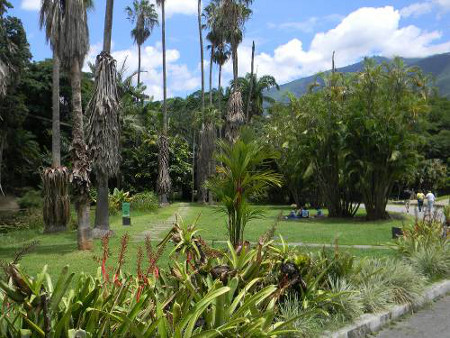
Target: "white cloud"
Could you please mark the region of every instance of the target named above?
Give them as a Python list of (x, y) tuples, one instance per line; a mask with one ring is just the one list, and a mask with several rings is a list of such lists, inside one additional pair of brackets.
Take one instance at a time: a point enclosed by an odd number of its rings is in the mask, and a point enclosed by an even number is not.
[[(197, 15), (198, 8), (198, 4), (197, 0), (169, 0), (171, 1), (166, 1), (165, 5), (166, 15), (169, 18), (176, 14), (191, 15)], [(155, 0), (152, 0), (153, 3), (155, 3)]]
[(21, 4), (21, 8), (25, 10), (28, 10), (35, 11), (39, 10), (41, 5), (41, 1), (39, 0), (22, 0)]
[(414, 3), (401, 9), (400, 12), (401, 16), (406, 18), (408, 17), (412, 17), (416, 18), (424, 14), (427, 14), (431, 12), (433, 8), (433, 3), (429, 2), (422, 2), (420, 3)]
[[(147, 86), (146, 94), (152, 97), (156, 100), (160, 100), (163, 96), (162, 77), (162, 50), (161, 43), (156, 43), (156, 45), (143, 47), (141, 52), (142, 56), (141, 63), (141, 81)], [(199, 77), (191, 71), (185, 64), (179, 63), (181, 55), (177, 49), (168, 49), (166, 52), (167, 62), (168, 96), (183, 95), (199, 87), (200, 83)], [(112, 54), (117, 61), (119, 67), (121, 67), (123, 62), (126, 60), (127, 75), (131, 74), (137, 70), (138, 66), (138, 55), (136, 46), (132, 46), (127, 49), (113, 51)], [(96, 55), (102, 50), (102, 43), (92, 45), (83, 70), (88, 70), (87, 62), (95, 62)], [(138, 76), (134, 76), (135, 84)]]
[[(400, 12), (391, 6), (377, 8), (369, 7), (361, 8), (351, 13), (346, 17), (334, 28), (325, 32), (317, 33), (314, 37), (309, 48), (305, 48), (301, 40), (294, 39), (276, 48), (272, 54), (260, 53), (255, 57), (255, 64), (260, 75), (269, 74), (274, 75), (279, 83), (284, 83), (303, 76), (311, 75), (317, 72), (326, 70), (331, 67), (331, 58), (333, 51), (336, 51), (336, 63), (339, 68), (360, 61), (364, 56), (377, 55), (389, 57), (397, 55), (405, 57), (422, 57), (450, 50), (450, 42), (436, 43), (442, 36), (441, 32), (437, 31), (428, 32), (412, 25), (404, 27), (399, 26), (401, 18)], [(250, 41), (245, 41), (239, 50), (240, 74), (250, 71), (251, 50)], [(231, 64), (227, 64), (226, 69), (228, 79), (231, 72)]]
[(306, 33), (312, 33), (319, 19), (316, 17), (312, 17), (304, 21), (298, 22), (288, 22), (280, 24), (278, 28), (282, 29), (293, 30), (297, 30)]
[(441, 7), (442, 7), (442, 9), (446, 10), (450, 10), (450, 0), (433, 0), (433, 2)]
[[(191, 15), (197, 15), (197, 0), (171, 0), (166, 2), (166, 13), (167, 17), (171, 17), (176, 14)], [(40, 9), (41, 4), (41, 0), (22, 0), (21, 4), (21, 8), (25, 10), (31, 10), (36, 11)], [(102, 6), (100, 6), (100, 9), (104, 10)], [(153, 4), (156, 1), (152, 0)]]

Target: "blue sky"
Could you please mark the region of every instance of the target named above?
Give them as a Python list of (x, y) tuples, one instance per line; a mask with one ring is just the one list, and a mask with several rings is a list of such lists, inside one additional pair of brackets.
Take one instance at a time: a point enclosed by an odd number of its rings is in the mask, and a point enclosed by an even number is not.
[[(301, 0), (255, 0), (252, 7), (254, 14), (246, 26), (245, 38), (239, 52), (240, 75), (250, 70), (251, 42), (256, 41), (256, 68), (259, 75), (272, 74), (280, 84), (330, 68), (332, 50), (336, 51), (337, 67), (346, 66), (371, 55), (419, 57), (450, 51), (450, 0), (317, 0), (313, 1)], [(197, 16), (197, 0), (166, 0), (168, 16), (167, 31), (169, 95), (184, 96), (200, 87), (200, 75)], [(127, 68), (131, 72), (137, 68), (137, 49), (130, 36), (131, 24), (127, 21), (124, 9), (133, 0), (115, 0), (113, 35), (113, 55), (120, 63), (127, 59)], [(41, 0), (10, 0), (15, 8), (10, 13), (21, 18), (25, 26), (34, 59), (41, 60), (52, 55), (38, 24), (38, 11)], [(144, 45), (143, 56), (143, 67), (146, 72), (141, 76), (147, 87), (147, 93), (159, 100), (162, 95), (161, 31), (158, 26)], [(89, 14), (91, 50), (86, 60), (93, 61), (101, 49), (105, 1), (95, 0), (95, 8)], [(224, 72), (225, 82), (231, 78), (231, 64), (227, 64)]]

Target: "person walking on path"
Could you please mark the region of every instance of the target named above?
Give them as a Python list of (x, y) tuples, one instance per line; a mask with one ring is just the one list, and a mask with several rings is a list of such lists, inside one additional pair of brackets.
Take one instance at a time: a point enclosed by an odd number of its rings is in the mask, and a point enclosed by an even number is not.
[(432, 213), (435, 200), (436, 199), (434, 194), (433, 194), (430, 190), (426, 196), (427, 202), (427, 209), (429, 214), (431, 215), (431, 213)]
[(417, 194), (417, 199), (419, 212), (423, 211), (422, 210), (423, 205), (425, 197), (425, 196), (420, 189), (419, 192)]
[(405, 191), (407, 196), (406, 201), (405, 199), (405, 204), (406, 212), (409, 213), (410, 207), (410, 202), (415, 199), (415, 194), (414, 189), (410, 190)]

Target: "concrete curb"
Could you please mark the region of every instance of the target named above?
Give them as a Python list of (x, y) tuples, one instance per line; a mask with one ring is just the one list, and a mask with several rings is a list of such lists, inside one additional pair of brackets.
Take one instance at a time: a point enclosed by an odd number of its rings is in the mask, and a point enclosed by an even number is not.
[(449, 293), (450, 291), (450, 280), (446, 280), (432, 285), (425, 291), (425, 292), (421, 303), (415, 306), (408, 304), (394, 306), (386, 311), (375, 314), (366, 314), (360, 317), (356, 322), (341, 329), (335, 332), (326, 332), (322, 337), (339, 338), (353, 338), (364, 337), (369, 334), (373, 334), (381, 330), (385, 326), (391, 322), (396, 320), (405, 315), (408, 314), (430, 302)]

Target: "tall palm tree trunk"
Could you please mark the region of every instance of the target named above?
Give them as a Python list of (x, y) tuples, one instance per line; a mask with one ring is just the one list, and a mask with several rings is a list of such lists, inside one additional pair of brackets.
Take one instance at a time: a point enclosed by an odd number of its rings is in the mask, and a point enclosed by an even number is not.
[(58, 53), (54, 51), (53, 54), (53, 60), (52, 83), (52, 164), (53, 168), (61, 167), (61, 145), (60, 122), (60, 90), (59, 86), (60, 72), (60, 61)]
[(212, 86), (213, 78), (213, 74), (214, 56), (215, 47), (214, 42), (211, 46), (210, 64), (209, 75), (209, 104), (212, 108), (213, 104), (213, 84)]
[(232, 47), (233, 73), (234, 79), (234, 84), (232, 92), (229, 99), (228, 104), (226, 118), (225, 138), (230, 142), (233, 143), (236, 141), (239, 136), (239, 130), (245, 119), (243, 111), (243, 106), (242, 97), (239, 86), (238, 79), (238, 55), (236, 39), (234, 36), (231, 41)]
[(247, 123), (249, 123), (251, 119), (251, 110), (252, 94), (254, 83), (254, 68), (255, 48), (255, 43), (253, 40), (252, 50), (251, 69), (250, 80), (248, 98), (247, 97), (246, 117)]
[(208, 157), (206, 153), (207, 150), (206, 137), (205, 133), (207, 132), (205, 128), (205, 91), (204, 68), (204, 61), (203, 40), (201, 19), (202, 5), (202, 1), (198, 0), (198, 23), (199, 37), (201, 69), (201, 105), (202, 125), (199, 140), (200, 151), (199, 155), (198, 176), (199, 190), (198, 201), (204, 203), (207, 201), (207, 191), (205, 185), (206, 180), (208, 173)]
[(162, 38), (163, 60), (163, 127), (159, 139), (159, 151), (158, 162), (159, 166), (158, 175), (158, 192), (161, 206), (168, 205), (168, 196), (171, 186), (171, 182), (169, 174), (169, 153), (168, 130), (167, 98), (167, 79), (166, 58), (165, 17), (165, 0), (161, 1), (162, 29)]
[(44, 192), (43, 205), (44, 232), (48, 233), (65, 231), (70, 218), (69, 181), (69, 170), (65, 167), (61, 167), (61, 154), (60, 113), (60, 90), (59, 86), (60, 80), (60, 60), (57, 52), (54, 48), (53, 53), (52, 88), (52, 167), (44, 170), (42, 174), (43, 192)]
[(203, 43), (202, 24), (201, 20), (202, 6), (202, 0), (198, 0), (198, 20), (199, 38), (200, 46), (201, 68), (201, 77), (202, 99), (202, 114), (204, 114), (205, 104), (205, 87), (204, 66), (204, 54)]
[[(91, 149), (94, 160), (94, 165), (97, 181), (97, 203), (95, 217), (95, 226), (93, 232), (93, 238), (101, 238), (112, 233), (110, 229), (109, 216), (109, 195), (108, 178), (117, 173), (119, 164), (119, 155), (109, 148), (117, 148), (119, 143), (117, 110), (118, 108), (118, 102), (115, 77), (117, 72), (115, 65), (115, 60), (110, 56), (111, 52), (111, 41), (113, 21), (113, 14), (114, 0), (108, 0), (106, 6), (104, 28), (103, 52), (97, 58), (96, 83), (96, 89), (89, 107), (92, 108), (92, 115), (88, 131), (96, 136), (89, 135), (88, 142)], [(103, 144), (99, 146), (98, 139)], [(107, 97), (108, 102), (105, 102), (105, 97)]]
[(84, 140), (84, 129), (81, 94), (81, 69), (79, 59), (74, 59), (72, 63), (70, 76), (72, 91), (72, 106), (73, 114), (72, 118), (73, 122), (72, 133), (73, 133), (72, 152), (73, 171), (71, 180), (74, 182), (74, 188), (76, 191), (77, 200), (75, 202), (77, 212), (78, 226), (78, 248), (81, 250), (88, 250), (92, 249), (92, 234), (90, 226), (90, 205), (89, 188), (90, 182), (89, 178), (90, 170), (90, 163), (87, 151), (87, 147)]
[[(218, 92), (219, 90), (218, 99), (218, 107), (220, 114), (221, 119), (223, 119), (222, 104), (222, 64), (219, 64), (218, 84)], [(223, 128), (221, 125), (219, 128), (219, 139), (222, 139), (223, 129)]]
[(141, 46), (142, 45), (138, 44), (138, 66), (137, 83), (139, 87), (140, 84), (141, 68)]

